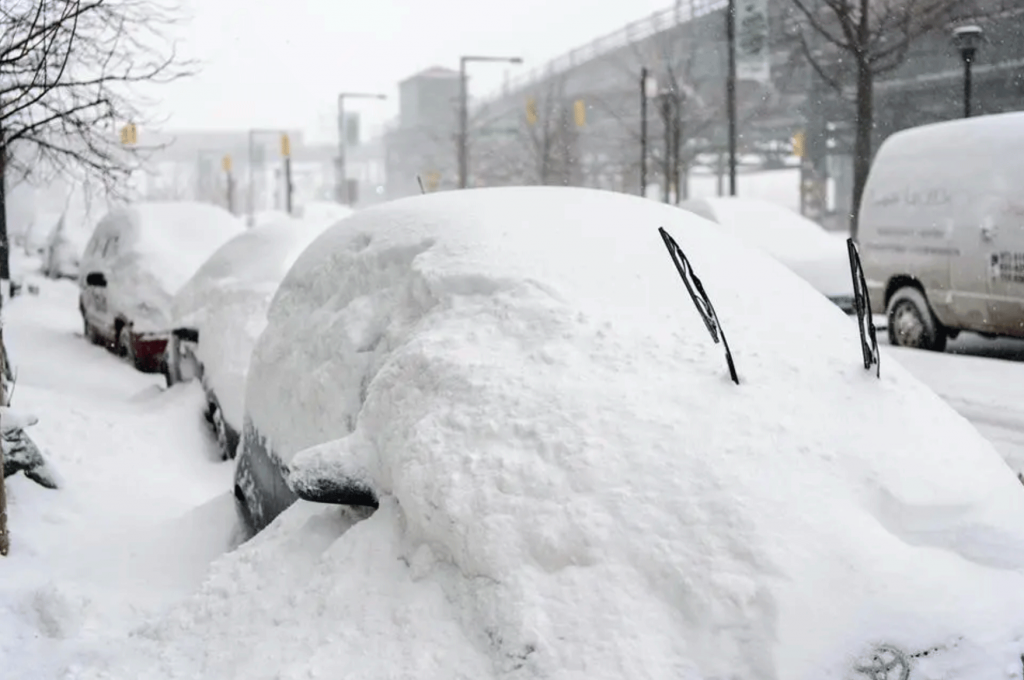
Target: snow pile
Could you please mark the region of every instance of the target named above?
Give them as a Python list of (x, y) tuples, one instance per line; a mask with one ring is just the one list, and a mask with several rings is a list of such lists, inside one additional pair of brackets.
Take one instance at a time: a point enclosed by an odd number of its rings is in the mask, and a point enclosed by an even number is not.
[(199, 331), (197, 355), (204, 368), (204, 381), (215, 394), (227, 421), (237, 432), (242, 428), (245, 382), (252, 348), (266, 324), (266, 312), (281, 280), (296, 259), (311, 241), (333, 222), (300, 219), (285, 218), (247, 230), (221, 246), (198, 270), (177, 294), (172, 304), (173, 326), (194, 328)]
[[(602, 680), (684, 678), (814, 679), (852, 677), (877, 644), (896, 646), (919, 678), (1003, 679), (1018, 669), (1024, 642), (1024, 492), (1013, 474), (973, 428), (888, 357), (880, 381), (862, 368), (856, 326), (838, 309), (777, 263), (719, 227), (676, 208), (617, 194), (575, 189), (521, 188), (428, 194), (360, 211), (310, 244), (282, 283), (254, 354), (246, 398), (251, 420), (300, 475), (304, 459), (369, 479), (382, 501), (373, 515), (298, 502), (257, 538), (216, 562), (202, 589), (174, 613), (138, 630), (129, 648), (96, 646), (91, 677), (178, 678), (533, 678)], [(721, 347), (712, 343), (657, 235), (659, 225), (673, 233), (706, 286), (733, 349), (742, 385), (729, 382)], [(793, 304), (807, 310), (808, 324), (780, 324)]]
[[(163, 331), (170, 323), (170, 304), (173, 296), (217, 248), (244, 230), (243, 223), (221, 208), (209, 204), (186, 202), (137, 203), (110, 211), (99, 222), (81, 260), (81, 277), (93, 271), (105, 271), (108, 281), (106, 296), (109, 306), (131, 319), (137, 331)], [(111, 237), (117, 237), (117, 243), (103, 256), (104, 243)]]
[(798, 274), (826, 296), (853, 296), (852, 283), (845, 237), (839, 239), (812, 221), (785, 207), (766, 200), (742, 198), (706, 198), (693, 201), (698, 204), (703, 203), (710, 209), (716, 222), (735, 231), (740, 238), (763, 249)]

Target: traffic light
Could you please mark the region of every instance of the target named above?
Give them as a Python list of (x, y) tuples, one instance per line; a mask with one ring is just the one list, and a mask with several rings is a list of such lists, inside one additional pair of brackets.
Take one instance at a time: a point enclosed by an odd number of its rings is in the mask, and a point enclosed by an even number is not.
[(222, 159), (222, 170), (226, 173), (230, 173), (232, 169), (232, 159), (230, 155), (225, 155)]
[(281, 156), (287, 159), (290, 155), (290, 141), (289, 137), (287, 133), (282, 133), (281, 138)]
[(574, 119), (577, 127), (582, 127), (586, 125), (586, 106), (583, 99), (579, 99), (574, 101)]
[(120, 140), (123, 145), (133, 145), (137, 144), (137, 129), (134, 123), (129, 123), (120, 129)]
[(805, 158), (805, 135), (804, 131), (798, 131), (792, 138), (792, 147), (794, 155), (800, 158)]
[(534, 97), (528, 97), (526, 105), (526, 119), (528, 124), (532, 126), (536, 124), (538, 120), (536, 105), (536, 101)]

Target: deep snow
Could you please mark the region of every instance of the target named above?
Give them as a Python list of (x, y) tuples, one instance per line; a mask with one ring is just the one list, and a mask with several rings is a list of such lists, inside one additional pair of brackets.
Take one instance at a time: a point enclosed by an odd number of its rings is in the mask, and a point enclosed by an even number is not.
[[(909, 652), (939, 651), (915, 658), (912, 679), (1019, 677), (1020, 575), (982, 563), (1018, 559), (1016, 519), (1020, 509), (988, 447), (897, 366), (896, 352), (884, 347), (882, 383), (860, 369), (857, 340), (823, 316), (821, 331), (777, 330), (767, 290), (736, 296), (726, 275), (690, 253), (729, 334), (744, 385), (728, 384), (719, 348), (711, 345), (652, 229), (657, 261), (625, 285), (676, 291), (650, 333), (624, 325), (656, 310), (589, 309), (582, 315), (561, 313), (578, 299), (501, 274), (503, 264), (466, 259), (496, 276), (452, 276), (443, 258), (391, 249), (367, 232), (351, 283), (373, 273), (394, 286), (384, 298), (391, 310), (422, 315), (415, 331), (390, 348), (390, 363), (370, 385), (356, 440), (375, 440), (396, 492), (368, 522), (336, 509), (298, 503), (266, 532), (205, 570), (231, 530), (225, 469), (194, 453), (206, 444), (194, 415), (201, 396), (189, 387), (161, 393), (155, 378), (136, 373), (78, 337), (73, 287), (44, 287), (44, 300), (27, 297), (11, 303), (6, 333), (21, 371), (15, 402), (41, 416), (35, 429), (76, 490), (60, 497), (17, 479), (13, 561), (0, 562), (0, 605), (0, 658), (3, 680), (66, 678), (520, 678), (564, 664), (546, 677), (691, 677), (689, 658), (714, 655), (730, 637), (743, 652), (739, 665), (729, 647), (707, 664), (747, 678), (743, 663), (779, 664), (778, 678), (864, 676), (847, 672), (863, 641), (897, 643)], [(366, 319), (365, 299), (347, 300), (319, 287), (328, 300), (317, 321)], [(775, 628), (779, 643), (796, 640), (773, 660), (757, 640), (758, 624)], [(831, 349), (819, 345), (837, 333), (850, 341)], [(310, 379), (332, 387), (328, 365)], [(675, 228), (680, 244), (705, 237)], [(972, 634), (962, 641), (946, 635), (950, 626)], [(554, 263), (545, 274), (560, 273), (571, 254)], [(785, 510), (792, 525), (770, 525)], [(796, 612), (779, 605), (802, 600)]]
[[(0, 559), (0, 676), (5, 680), (45, 680), (75, 676), (67, 670), (89, 662), (89, 641), (124, 636), (133, 622), (198, 588), (210, 561), (230, 546), (236, 524), (229, 490), (232, 468), (211, 462), (215, 448), (198, 414), (202, 396), (197, 386), (182, 386), (166, 392), (160, 388), (161, 378), (142, 374), (82, 338), (74, 283), (49, 281), (31, 274), (28, 280), (40, 286), (40, 296), (25, 295), (5, 302), (5, 336), (17, 374), (14, 407), (39, 418), (29, 432), (61, 477), (62, 489), (49, 491), (18, 475), (7, 479), (12, 543), (10, 557)], [(15, 271), (25, 273), (29, 267), (15, 263)]]
[[(778, 264), (711, 225), (671, 208), (619, 195), (533, 188), (433, 194), (362, 211), (313, 243), (284, 280), (255, 353), (246, 402), (254, 421), (284, 458), (296, 464), (313, 457), (369, 478), (382, 498), (380, 511), (359, 523), (339, 510), (298, 503), (257, 539), (217, 562), (202, 589), (173, 613), (140, 628), (132, 646), (110, 650), (96, 666), (144, 678), (380, 678), (839, 678), (878, 643), (894, 644), (909, 654), (940, 649), (913, 661), (917, 678), (1003, 678), (1019, 666), (1024, 625), (1024, 489), (988, 442), (887, 355), (881, 381), (861, 368), (857, 330), (845, 315)], [(676, 236), (713, 299), (736, 357), (742, 385), (729, 383), (720, 348), (711, 343), (656, 235), (663, 224)], [(808, 310), (809, 323), (781, 325), (792, 303)]]

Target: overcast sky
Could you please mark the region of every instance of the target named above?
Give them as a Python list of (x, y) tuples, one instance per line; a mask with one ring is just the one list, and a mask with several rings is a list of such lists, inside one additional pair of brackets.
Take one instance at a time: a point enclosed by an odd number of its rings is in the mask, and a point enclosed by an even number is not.
[(337, 91), (382, 92), (390, 96), (389, 102), (346, 102), (367, 118), (383, 120), (397, 113), (397, 82), (434, 64), (456, 68), (461, 54), (510, 55), (524, 57), (523, 67), (494, 64), (472, 64), (472, 93), (485, 93), (499, 88), (506, 73), (540, 66), (546, 60), (671, 5), (673, 0), (332, 0), (189, 0), (192, 19), (186, 33), (186, 51), (206, 62), (200, 75), (160, 90), (169, 127), (180, 129), (243, 129), (252, 127), (301, 128), (308, 134), (333, 140), (336, 128), (332, 116)]

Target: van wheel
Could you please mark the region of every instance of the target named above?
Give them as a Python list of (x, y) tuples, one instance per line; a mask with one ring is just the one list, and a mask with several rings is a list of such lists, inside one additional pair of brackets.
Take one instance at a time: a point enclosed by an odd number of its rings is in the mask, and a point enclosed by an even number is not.
[(932, 311), (923, 293), (918, 288), (907, 286), (897, 290), (890, 299), (887, 312), (889, 341), (893, 345), (941, 352), (946, 349), (947, 333)]

